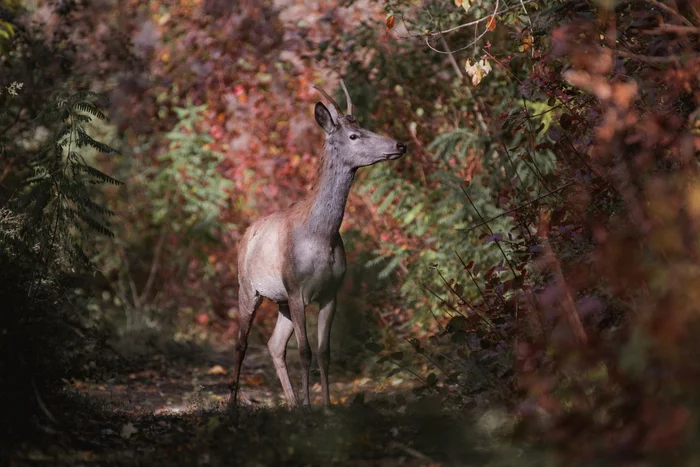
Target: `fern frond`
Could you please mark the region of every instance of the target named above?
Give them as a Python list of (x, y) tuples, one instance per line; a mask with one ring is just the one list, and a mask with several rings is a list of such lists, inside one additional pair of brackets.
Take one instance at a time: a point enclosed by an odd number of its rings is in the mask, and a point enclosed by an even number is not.
[(78, 140), (77, 142), (79, 147), (87, 145), (103, 153), (108, 154), (119, 154), (119, 151), (105, 144), (94, 139), (85, 132), (82, 128), (77, 128)]
[(108, 183), (113, 185), (120, 186), (124, 185), (124, 182), (116, 179), (102, 172), (101, 171), (83, 163), (80, 163), (79, 166), (84, 172), (90, 175), (95, 178), (97, 183)]
[(77, 212), (77, 214), (89, 227), (98, 232), (102, 234), (111, 238), (114, 237), (114, 233), (106, 226), (86, 214), (81, 212)]
[(106, 120), (106, 116), (94, 105), (89, 102), (82, 101), (75, 103), (73, 107), (78, 110), (89, 114), (101, 120)]
[(88, 99), (96, 99), (100, 97), (100, 94), (90, 91), (79, 91), (71, 95), (68, 99), (68, 104), (72, 105), (80, 101), (84, 101)]

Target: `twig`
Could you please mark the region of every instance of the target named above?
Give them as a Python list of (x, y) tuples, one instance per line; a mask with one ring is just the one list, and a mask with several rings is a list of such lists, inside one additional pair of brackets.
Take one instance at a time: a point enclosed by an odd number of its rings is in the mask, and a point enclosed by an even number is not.
[[(446, 300), (441, 297), (435, 292), (430, 289), (427, 285), (423, 284), (422, 283), (423, 288), (436, 298), (445, 306), (461, 316), (463, 316), (463, 314), (453, 306), (449, 304)], [(452, 317), (454, 316), (448, 313), (448, 315)]]
[[(485, 294), (483, 293), (470, 269), (467, 266), (463, 259), (456, 250), (454, 252), (460, 261), (462, 265), (467, 272), (478, 291), (481, 296), (484, 303), (488, 305)], [(500, 337), (504, 337), (496, 327), (495, 324), (489, 321), (480, 314), (476, 309), (476, 308), (470, 305), (474, 313), (483, 321), (495, 331), (499, 334)], [(500, 296), (501, 295), (496, 294), (501, 300), (503, 305), (505, 306), (505, 303)]]
[(413, 371), (407, 367), (399, 363), (395, 360), (393, 358), (389, 358), (386, 360), (390, 362), (393, 364), (403, 370), (406, 371), (427, 385), (428, 384), (427, 380)]
[(522, 84), (522, 82), (508, 67), (504, 65), (497, 59), (492, 55), (488, 52), (490, 51), (484, 49), (484, 54), (486, 55), (498, 64), (520, 84)]
[(450, 50), (448, 45), (444, 38), (444, 36), (440, 36), (440, 40), (443, 46), (448, 52), (448, 58), (455, 72), (462, 81), (464, 76), (459, 66), (454, 58), (453, 54)]
[(562, 186), (540, 196), (532, 200), (500, 214), (482, 222), (466, 230), (464, 234), (467, 234), (479, 227), (486, 225), (490, 222), (499, 218), (507, 215), (517, 211), (530, 205), (544, 198), (560, 191), (572, 185), (575, 182), (569, 182)]
[(162, 226), (160, 235), (155, 248), (154, 255), (151, 266), (148, 278), (140, 297), (138, 302), (143, 303), (150, 291), (154, 281), (155, 275), (157, 271), (160, 257), (165, 238), (165, 234), (166, 232), (165, 227)]
[[(503, 257), (511, 270), (511, 271), (515, 279), (518, 275), (511, 261), (506, 254), (501, 245), (499, 240), (493, 239), (502, 254)], [(460, 183), (460, 187), (467, 198), (470, 204), (483, 223), (484, 219), (474, 204), (463, 185)], [(493, 236), (494, 233), (487, 222), (486, 227)]]
[(564, 296), (563, 307), (568, 321), (571, 327), (578, 344), (583, 345), (587, 343), (587, 336), (576, 308), (573, 298), (563, 275), (560, 263), (553, 252), (545, 233), (545, 236), (542, 242), (544, 249), (544, 255), (553, 270), (554, 274)]
[[(612, 52), (622, 57), (631, 59), (647, 63), (660, 64), (670, 63), (673, 62), (677, 62), (681, 60), (681, 56), (676, 55), (664, 56), (650, 56), (642, 55), (630, 52), (626, 50), (617, 48)], [(689, 60), (692, 60), (700, 58), (698, 54), (690, 56)]]
[(684, 35), (687, 34), (700, 34), (700, 28), (692, 26), (688, 26), (674, 25), (664, 24), (650, 30), (643, 31), (644, 34), (650, 35), (654, 35), (666, 33), (672, 33)]
[(31, 381), (34, 394), (38, 404), (42, 411), (51, 422), (58, 425), (59, 423), (50, 411), (41, 398), (35, 383), (34, 377)]
[[(413, 37), (438, 36), (450, 33), (470, 26), (474, 26), (489, 20), (489, 16), (485, 16), (485, 17), (444, 30), (433, 31), (423, 34), (411, 34), (412, 38)], [(520, 5), (515, 5), (494, 12), (492, 16), (500, 15), (500, 14), (517, 9), (521, 7)], [(536, 0), (528, 0), (520, 3), (523, 4), (536, 3)]]
[(475, 311), (474, 307), (463, 297), (458, 293), (457, 292), (455, 288), (449, 283), (444, 276), (439, 270), (440, 269), (436, 269), (437, 272), (443, 282), (453, 294), (457, 296), (462, 302), (474, 311)]
[[(468, 49), (475, 44), (484, 36), (490, 31), (487, 27), (482, 33), (466, 46), (460, 48), (453, 51), (443, 51), (436, 48), (430, 44), (430, 36), (426, 37), (425, 42), (428, 47), (432, 50), (438, 53), (443, 54), (450, 54)], [(496, 0), (496, 4), (494, 10), (491, 15), (492, 18), (498, 13), (499, 1), (500, 0)], [(480, 21), (485, 21), (489, 19), (489, 17), (485, 17)], [(432, 34), (433, 36), (438, 34)]]
[[(441, 36), (440, 39), (443, 46), (449, 53), (448, 57), (452, 66), (460, 80), (460, 81), (464, 82), (464, 75), (461, 70), (455, 59), (453, 54), (450, 50), (449, 46), (445, 40), (443, 36)], [(481, 129), (485, 134), (489, 134), (488, 128), (486, 124), (482, 114), (477, 105), (476, 101), (474, 101), (473, 110), (477, 118), (477, 120)], [(470, 88), (467, 86), (463, 88), (465, 89), (470, 99), (473, 99), (473, 95)]]
[(134, 280), (133, 279), (130, 272), (130, 265), (126, 254), (124, 250), (121, 246), (117, 246), (119, 252), (125, 267), (126, 278), (127, 278), (132, 296), (133, 304), (136, 309), (140, 308), (141, 303), (139, 297)]
[(656, 0), (644, 0), (647, 2), (672, 15), (676, 17), (689, 26), (692, 26), (692, 23), (686, 18), (677, 11), (672, 8), (671, 7)]
[[(433, 365), (439, 370), (450, 380), (454, 381), (460, 387), (468, 391), (468, 388), (461, 384), (456, 378), (452, 378), (448, 372), (430, 356), (424, 351), (418, 354), (420, 355)], [(404, 338), (409, 344), (410, 342), (408, 338)], [(449, 360), (453, 363), (455, 361)]]
[(405, 445), (396, 441), (391, 441), (390, 445), (395, 448), (397, 448), (403, 451), (413, 457), (419, 460), (426, 462), (431, 465), (438, 465), (438, 463), (431, 458), (415, 449)]
[[(462, 257), (455, 251), (454, 251), (456, 255), (459, 259), (482, 298), (483, 302), (489, 306), (490, 311), (491, 307), (488, 303), (486, 296), (479, 286), (474, 275), (473, 275), (471, 271), (466, 265)], [(489, 322), (478, 313), (475, 311), (478, 317), (485, 321), (492, 327), (494, 331), (498, 333), (501, 338), (506, 337), (502, 335), (500, 330), (493, 324)], [(500, 300), (502, 304), (505, 308), (506, 304), (503, 298), (496, 292), (496, 296)]]

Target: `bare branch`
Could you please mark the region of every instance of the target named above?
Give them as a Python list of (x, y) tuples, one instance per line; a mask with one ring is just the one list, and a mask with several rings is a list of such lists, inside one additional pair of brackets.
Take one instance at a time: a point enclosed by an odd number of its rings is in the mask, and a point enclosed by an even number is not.
[(657, 0), (644, 0), (647, 2), (672, 15), (678, 18), (688, 26), (692, 26), (692, 23), (686, 18), (677, 11), (667, 5), (662, 3)]
[(149, 273), (148, 279), (139, 299), (139, 300), (143, 304), (151, 289), (158, 267), (160, 261), (160, 257), (162, 250), (165, 238), (166, 231), (164, 227), (163, 227), (156, 245)]
[(672, 33), (682, 35), (692, 34), (696, 35), (700, 34), (700, 28), (692, 26), (686, 26), (676, 25), (664, 24), (652, 29), (644, 32), (644, 34), (651, 35), (656, 35), (661, 34)]
[[(678, 55), (662, 56), (649, 56), (638, 54), (619, 48), (612, 51), (616, 54), (622, 57), (631, 59), (647, 63), (662, 64), (681, 61), (682, 57)], [(700, 59), (700, 55), (696, 54), (689, 57), (689, 61), (694, 60)]]
[[(461, 29), (466, 27), (473, 26), (477, 25), (490, 19), (489, 16), (488, 16), (466, 23), (464, 23), (449, 29), (437, 31), (432, 31), (428, 33), (421, 35), (416, 35), (413, 37), (430, 36), (435, 36), (447, 34)], [(496, 8), (491, 16), (495, 16), (510, 11), (520, 8), (520, 5), (517, 5), (505, 8), (499, 11), (498, 8), (498, 3), (497, 1)], [(527, 1), (522, 1), (521, 4), (523, 9), (525, 4), (534, 3), (536, 0), (529, 0)]]
[(575, 182), (570, 182), (560, 187), (550, 191), (530, 201), (520, 205), (510, 210), (504, 212), (498, 215), (484, 221), (466, 230), (465, 233), (466, 234), (497, 219), (517, 211), (534, 203), (544, 198), (560, 191), (572, 185)]
[[(483, 32), (476, 37), (474, 41), (471, 42), (467, 45), (453, 51), (444, 51), (437, 49), (431, 45), (429, 41), (430, 37), (426, 37), (425, 44), (432, 50), (438, 53), (443, 54), (450, 54), (464, 50), (479, 42), (489, 31), (488, 27)], [(495, 8), (491, 16), (492, 18), (498, 13), (499, 1), (500, 0), (496, 0)], [(486, 17), (479, 20), (479, 22), (488, 20), (491, 17)], [(450, 32), (456, 29), (454, 28), (452, 30), (448, 30), (445, 32)], [(432, 36), (436, 35), (439, 33), (431, 34)]]

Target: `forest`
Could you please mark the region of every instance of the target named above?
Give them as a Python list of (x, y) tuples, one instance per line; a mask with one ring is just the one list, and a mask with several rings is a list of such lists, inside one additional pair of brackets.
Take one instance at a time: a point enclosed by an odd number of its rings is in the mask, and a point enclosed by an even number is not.
[[(5, 465), (107, 466), (334, 465), (602, 466), (700, 465), (700, 0), (273, 0), (0, 0), (0, 464)], [(250, 224), (315, 194), (335, 137), (319, 118), (318, 101), (338, 120), (406, 144), (405, 155), (356, 170), (340, 227), (347, 263), (330, 336), (329, 405), (325, 407), (319, 305), (309, 304), (304, 322), (311, 348), (310, 406), (289, 405), (267, 345), (278, 320), (278, 304), (263, 299), (250, 331), (238, 386), (233, 385), (235, 358), (249, 316), (239, 300), (239, 245)], [(286, 356), (293, 389), (300, 399), (306, 348), (296, 326)], [(352, 99), (352, 119), (345, 118), (346, 88)], [(232, 387), (240, 391), (236, 408), (229, 402)]]

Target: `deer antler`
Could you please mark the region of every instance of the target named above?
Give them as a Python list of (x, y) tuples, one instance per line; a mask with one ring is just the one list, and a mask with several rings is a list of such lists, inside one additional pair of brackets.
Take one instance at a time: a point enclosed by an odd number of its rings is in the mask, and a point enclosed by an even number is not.
[(336, 110), (338, 115), (340, 116), (342, 115), (342, 111), (336, 101), (330, 96), (321, 88), (315, 84), (310, 85), (322, 94)]
[(352, 115), (352, 103), (350, 95), (346, 86), (343, 80), (341, 78), (340, 82), (345, 94), (346, 98), (347, 111), (347, 115)]

